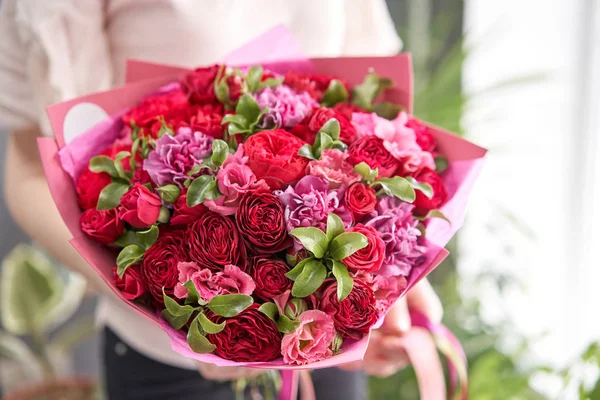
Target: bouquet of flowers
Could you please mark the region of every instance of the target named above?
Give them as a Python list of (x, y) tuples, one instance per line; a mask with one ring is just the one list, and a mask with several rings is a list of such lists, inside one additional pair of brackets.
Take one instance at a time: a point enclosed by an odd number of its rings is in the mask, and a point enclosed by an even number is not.
[[(271, 61), (260, 48), (272, 49), (275, 37), (280, 49), (289, 36), (272, 32), (245, 47), (221, 64), (188, 70), (132, 61), (129, 66), (127, 86), (52, 106), (48, 111), (58, 140), (42, 139), (39, 145), (50, 185), (59, 209), (74, 235), (72, 243), (118, 294), (139, 312), (161, 325), (170, 336), (174, 349), (186, 356), (223, 365), (245, 365), (275, 369), (318, 368), (362, 359), (370, 330), (378, 325), (394, 302), (442, 261), (448, 253), (442, 247), (462, 222), (466, 198), (485, 150), (411, 116), (410, 58), (406, 56), (374, 59), (306, 60), (280, 53), (281, 58), (296, 61)], [(100, 116), (96, 125), (71, 140), (71, 111), (84, 108), (84, 119), (90, 120), (93, 106), (112, 113)]]

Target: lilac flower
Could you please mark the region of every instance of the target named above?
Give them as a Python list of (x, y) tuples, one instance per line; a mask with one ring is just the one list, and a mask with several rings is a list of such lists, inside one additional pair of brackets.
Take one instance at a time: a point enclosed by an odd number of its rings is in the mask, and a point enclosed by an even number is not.
[(268, 108), (270, 111), (261, 118), (260, 127), (264, 129), (270, 129), (283, 127), (287, 128), (291, 128), (296, 125), (310, 112), (312, 108), (316, 107), (319, 105), (307, 92), (297, 93), (287, 85), (280, 85), (274, 88), (267, 87), (259, 91), (255, 96), (255, 98), (261, 109)]
[(333, 212), (339, 215), (348, 227), (352, 222), (350, 214), (344, 206), (342, 202), (343, 194), (342, 190), (329, 190), (328, 184), (324, 179), (313, 176), (306, 176), (299, 180), (295, 187), (290, 186), (284, 191), (279, 191), (275, 193), (286, 208), (285, 213), (286, 225), (288, 232), (299, 227), (317, 227), (325, 231), (328, 213)]
[(412, 216), (413, 205), (402, 201), (394, 197), (383, 196), (379, 200), (379, 204), (365, 225), (372, 227), (377, 230), (383, 240), (386, 244), (386, 254), (383, 265), (378, 272), (380, 274), (384, 276), (408, 276), (413, 266), (420, 265), (425, 259), (425, 254), (426, 248), (417, 243), (421, 234), (416, 227), (418, 223)]
[(213, 138), (198, 131), (194, 132), (188, 127), (181, 127), (174, 136), (165, 134), (156, 141), (156, 148), (149, 155), (143, 164), (143, 169), (148, 172), (153, 182), (160, 186), (168, 184), (175, 184), (182, 188), (189, 172), (195, 164), (201, 164), (203, 159), (211, 155)]

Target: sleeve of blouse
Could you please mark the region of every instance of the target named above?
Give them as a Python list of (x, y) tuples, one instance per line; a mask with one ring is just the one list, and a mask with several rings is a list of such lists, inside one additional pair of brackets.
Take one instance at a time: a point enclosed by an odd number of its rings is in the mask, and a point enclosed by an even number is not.
[(385, 0), (346, 0), (345, 17), (345, 32), (343, 48), (345, 56), (384, 56), (393, 55), (399, 52), (402, 47), (402, 41), (398, 35), (393, 21), (390, 14)]
[(16, 129), (29, 124), (39, 124), (44, 134), (51, 134), (45, 110), (48, 105), (92, 92), (109, 88), (112, 80), (112, 70), (105, 31), (105, 1), (55, 0), (50, 1), (28, 0), (2, 0), (0, 14), (0, 128)]
[(0, 110), (0, 130), (12, 130), (36, 123), (36, 111), (32, 92), (25, 67), (27, 58), (27, 50), (23, 45), (18, 33), (15, 17), (15, 2), (10, 0), (4, 0), (0, 8)]

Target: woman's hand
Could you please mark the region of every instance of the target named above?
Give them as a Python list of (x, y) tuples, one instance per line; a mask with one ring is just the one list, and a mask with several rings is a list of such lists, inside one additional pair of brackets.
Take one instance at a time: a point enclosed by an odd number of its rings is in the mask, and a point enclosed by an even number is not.
[(258, 376), (265, 372), (265, 370), (249, 368), (228, 366), (222, 367), (209, 363), (197, 362), (198, 370), (204, 379), (218, 381), (229, 381), (244, 378), (253, 378)]
[(427, 280), (423, 279), (408, 292), (407, 296), (399, 300), (390, 310), (386, 316), (382, 326), (378, 329), (372, 331), (368, 349), (363, 360), (342, 366), (341, 369), (352, 370), (362, 369), (366, 374), (383, 377), (392, 375), (409, 364), (409, 360), (405, 350), (402, 337), (411, 327), (409, 309), (419, 310), (434, 322), (440, 322), (443, 314), (443, 310), (440, 300)]

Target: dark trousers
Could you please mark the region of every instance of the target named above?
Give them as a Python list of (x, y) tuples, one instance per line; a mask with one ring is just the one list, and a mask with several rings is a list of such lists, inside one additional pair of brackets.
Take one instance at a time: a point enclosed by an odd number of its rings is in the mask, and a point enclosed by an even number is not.
[[(163, 364), (147, 357), (137, 352), (120, 340), (116, 334), (105, 327), (104, 336), (104, 360), (106, 389), (108, 400), (235, 400), (231, 382), (218, 382), (204, 379), (197, 371), (182, 369)], [(317, 400), (361, 400), (366, 399), (366, 378), (362, 373), (345, 371), (335, 368), (317, 370), (312, 373), (312, 377), (315, 387)]]

